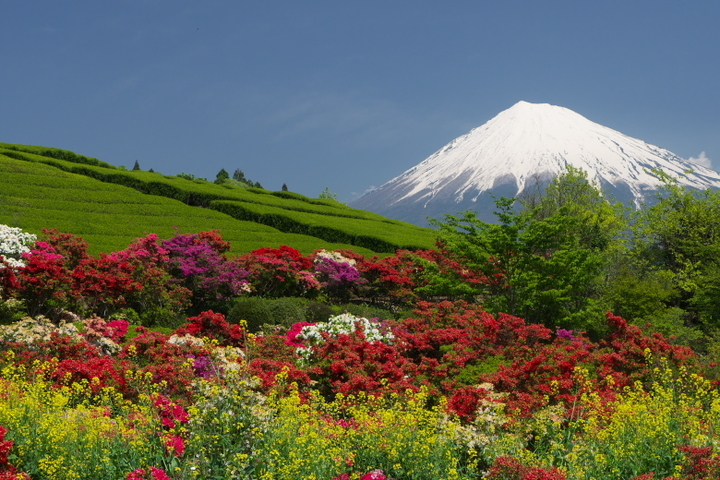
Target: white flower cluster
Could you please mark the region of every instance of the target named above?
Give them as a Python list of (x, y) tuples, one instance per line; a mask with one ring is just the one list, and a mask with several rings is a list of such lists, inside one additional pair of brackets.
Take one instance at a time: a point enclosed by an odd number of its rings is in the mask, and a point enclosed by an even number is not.
[(167, 341), (167, 343), (175, 345), (184, 346), (188, 345), (195, 347), (201, 347), (205, 345), (204, 340), (196, 337), (189, 334), (182, 335), (172, 334)]
[[(101, 336), (91, 336), (91, 338), (84, 337), (77, 327), (72, 323), (61, 320), (58, 326), (44, 316), (40, 315), (34, 318), (30, 317), (25, 317), (9, 325), (0, 325), (0, 343), (5, 342), (14, 342), (26, 344), (31, 349), (37, 348), (33, 344), (40, 342), (47, 342), (51, 340), (53, 331), (62, 336), (68, 336), (79, 341), (84, 339), (99, 348), (104, 355), (112, 355), (117, 353), (121, 350), (121, 346), (109, 338)], [(71, 316), (75, 316), (69, 312), (65, 312)]]
[(340, 253), (336, 251), (329, 251), (322, 249), (316, 253), (315, 263), (318, 263), (325, 259), (334, 261), (338, 263), (346, 263), (354, 266), (357, 262), (353, 259), (347, 258)]
[(379, 322), (345, 313), (337, 316), (332, 317), (326, 322), (320, 322), (314, 325), (304, 326), (296, 338), (307, 346), (297, 348), (296, 353), (305, 360), (309, 359), (313, 352), (313, 345), (318, 345), (324, 342), (324, 338), (323, 333), (327, 334), (332, 337), (336, 337), (343, 334), (350, 335), (360, 327), (364, 332), (367, 342), (382, 342), (390, 345), (395, 338), (390, 329), (384, 329)]
[(217, 347), (213, 349), (212, 354), (213, 362), (219, 366), (221, 370), (225, 372), (232, 371), (239, 371), (243, 368), (243, 364), (245, 361), (245, 353), (241, 348), (228, 346), (226, 347)]
[(36, 342), (43, 342), (50, 341), (52, 333), (56, 331), (61, 335), (69, 336), (80, 339), (81, 337), (78, 330), (73, 323), (61, 323), (58, 327), (44, 316), (41, 315), (34, 318), (29, 317), (25, 317), (13, 324), (0, 326), (0, 340), (8, 342), (17, 342), (31, 345)]
[(19, 228), (10, 227), (6, 225), (0, 224), (0, 254), (12, 268), (17, 268), (25, 266), (22, 260), (22, 253), (30, 253), (30, 248), (37, 239), (36, 235), (24, 232)]

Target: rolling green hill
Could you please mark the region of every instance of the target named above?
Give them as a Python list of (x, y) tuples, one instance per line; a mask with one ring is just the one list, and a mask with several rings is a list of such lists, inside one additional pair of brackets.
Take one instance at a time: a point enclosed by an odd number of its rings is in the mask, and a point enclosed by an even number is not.
[(433, 247), (434, 231), (348, 207), (332, 200), (313, 199), (291, 192), (277, 192), (163, 175), (159, 173), (131, 171), (64, 150), (42, 147), (0, 143), (0, 223), (37, 233), (43, 228), (54, 228), (81, 236), (89, 242), (93, 253), (123, 249), (134, 239), (153, 232), (166, 239), (177, 233), (192, 233), (205, 230), (218, 230), (232, 245), (233, 253), (243, 253), (261, 247), (276, 247), (284, 243), (306, 253), (319, 249), (351, 248), (361, 254), (391, 253), (400, 248), (415, 249)]

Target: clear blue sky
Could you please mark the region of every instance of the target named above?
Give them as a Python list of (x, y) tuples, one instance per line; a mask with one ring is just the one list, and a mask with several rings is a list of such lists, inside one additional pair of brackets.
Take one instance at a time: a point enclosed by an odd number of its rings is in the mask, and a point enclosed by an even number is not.
[(720, 168), (720, 1), (639, 1), (373, 1), (243, 1), (127, 0), (119, 1), (2, 1), (0, 12), (0, 141), (63, 148), (129, 168), (134, 164), (166, 174), (190, 173), (213, 180), (222, 167), (231, 173), (240, 167), (248, 178), (276, 191), (285, 182), (291, 190), (316, 198), (326, 186), (346, 202), (410, 168), (458, 136), (483, 123), (520, 100), (564, 106), (606, 126), (670, 150), (683, 157), (698, 157), (702, 151)]

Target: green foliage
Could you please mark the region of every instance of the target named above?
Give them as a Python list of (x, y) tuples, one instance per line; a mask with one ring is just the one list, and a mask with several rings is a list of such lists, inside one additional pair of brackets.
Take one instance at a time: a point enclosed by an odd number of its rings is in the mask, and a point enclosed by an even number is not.
[(318, 302), (310, 302), (307, 306), (305, 311), (306, 321), (312, 323), (327, 322), (329, 318), (337, 313), (331, 306), (324, 303)]
[(509, 313), (533, 323), (598, 332), (602, 321), (603, 310), (601, 299), (602, 275), (608, 264), (615, 236), (622, 224), (615, 210), (589, 182), (583, 172), (570, 168), (565, 174), (555, 179), (548, 187), (545, 194), (523, 210), (516, 211), (513, 199), (501, 198), (496, 201), (499, 224), (489, 224), (478, 219), (474, 213), (468, 212), (461, 216), (446, 216), (446, 222), (435, 222), (439, 227), (439, 243), (452, 257), (483, 277), (479, 282), (469, 285), (489, 311)]
[(329, 188), (330, 187), (325, 187), (325, 189), (320, 194), (318, 198), (321, 199), (327, 200), (331, 200), (339, 203), (338, 196), (337, 194), (331, 192)]
[(477, 383), (478, 378), (482, 378), (487, 375), (496, 373), (502, 366), (512, 364), (502, 355), (490, 355), (481, 362), (468, 364), (459, 372), (455, 378), (460, 384), (473, 385)]
[(653, 324), (667, 324), (668, 315), (674, 319), (673, 328), (689, 341), (697, 341), (698, 329), (708, 333), (720, 326), (720, 203), (720, 192), (712, 190), (699, 191), (679, 186), (676, 181), (657, 171), (666, 184), (659, 194), (656, 203), (638, 212), (634, 220), (632, 244), (629, 254), (633, 267), (618, 279), (629, 288), (625, 298), (621, 298), (620, 287), (615, 286), (614, 304), (627, 311), (628, 318), (638, 317)]
[(218, 184), (222, 184), (225, 180), (229, 179), (230, 177), (227, 171), (223, 168), (217, 173), (214, 183)]
[(240, 182), (244, 182), (247, 183), (248, 181), (245, 176), (241, 169), (236, 169), (233, 174), (233, 180)]
[(27, 315), (27, 311), (23, 302), (16, 299), (12, 299), (4, 300), (0, 299), (0, 325), (5, 325), (10, 324), (18, 320)]
[(206, 181), (206, 179), (197, 177), (193, 174), (183, 172), (179, 174), (178, 173), (177, 177), (193, 181)]
[(307, 321), (305, 313), (309, 300), (304, 298), (292, 297), (285, 297), (268, 301), (272, 318), (271, 323), (277, 325), (281, 325), (286, 329), (290, 327), (295, 323)]
[(236, 300), (234, 305), (230, 309), (227, 316), (227, 321), (232, 324), (238, 324), (243, 320), (247, 322), (247, 327), (250, 332), (259, 332), (264, 325), (273, 323), (273, 314), (271, 309), (269, 300), (259, 297), (241, 297)]

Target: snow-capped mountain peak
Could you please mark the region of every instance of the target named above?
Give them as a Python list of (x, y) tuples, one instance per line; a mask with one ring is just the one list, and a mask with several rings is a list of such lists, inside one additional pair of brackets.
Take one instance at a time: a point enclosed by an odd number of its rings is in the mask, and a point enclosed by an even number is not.
[(486, 192), (507, 196), (517, 196), (527, 187), (549, 179), (565, 171), (568, 164), (584, 170), (590, 179), (620, 199), (639, 205), (648, 192), (658, 188), (662, 182), (650, 172), (659, 169), (678, 179), (680, 183), (699, 189), (720, 188), (720, 174), (703, 166), (689, 162), (671, 152), (593, 122), (575, 112), (564, 107), (520, 101), (483, 125), (452, 141), (419, 164), (353, 202), (352, 207), (367, 209), (390, 217), (422, 224), (427, 216), (439, 216), (469, 209), (484, 210), (478, 203), (492, 203), (492, 198)]

